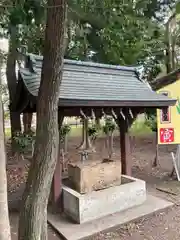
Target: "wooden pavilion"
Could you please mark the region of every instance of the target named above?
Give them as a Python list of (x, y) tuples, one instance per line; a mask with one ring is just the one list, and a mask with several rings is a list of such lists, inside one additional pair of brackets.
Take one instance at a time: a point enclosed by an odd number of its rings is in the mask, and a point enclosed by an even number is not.
[[(136, 117), (139, 113), (144, 112), (145, 108), (160, 108), (175, 105), (176, 100), (156, 93), (143, 81), (138, 78), (138, 74), (134, 68), (101, 64), (97, 63), (76, 61), (72, 60), (64, 60), (63, 75), (59, 96), (59, 107), (60, 125), (65, 115), (66, 116), (82, 116), (82, 113), (90, 117), (93, 111), (97, 117), (102, 117), (104, 112), (111, 115), (115, 118), (120, 130), (121, 161), (122, 163), (122, 174), (131, 175), (131, 160), (128, 130)], [(19, 67), (19, 75), (15, 100), (11, 106), (14, 111), (25, 112), (36, 112), (36, 104), (40, 82), (42, 63), (43, 57), (27, 53), (25, 66)], [(58, 201), (61, 191), (61, 166), (60, 161), (58, 161), (53, 181), (53, 198), (56, 203)]]

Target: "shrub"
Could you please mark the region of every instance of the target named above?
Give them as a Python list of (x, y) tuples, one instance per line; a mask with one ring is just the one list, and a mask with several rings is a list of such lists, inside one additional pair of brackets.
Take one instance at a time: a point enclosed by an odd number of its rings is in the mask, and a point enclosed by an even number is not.
[(29, 150), (30, 147), (32, 147), (32, 144), (35, 138), (35, 135), (33, 133), (29, 134), (25, 134), (20, 132), (18, 132), (17, 132), (15, 137), (14, 135), (14, 139), (16, 144), (16, 149), (20, 154), (24, 154), (27, 150)]
[(157, 132), (157, 118), (156, 109), (150, 109), (146, 110), (145, 118), (146, 116), (145, 122), (146, 126), (148, 126), (153, 132)]
[(71, 130), (71, 126), (68, 124), (64, 124), (61, 126), (60, 133), (60, 141), (63, 142), (64, 141), (64, 137), (68, 134), (69, 134), (69, 133)]
[(106, 134), (111, 133), (115, 130), (116, 126), (116, 124), (114, 122), (112, 117), (107, 117), (105, 120), (105, 125), (103, 127), (103, 132)]

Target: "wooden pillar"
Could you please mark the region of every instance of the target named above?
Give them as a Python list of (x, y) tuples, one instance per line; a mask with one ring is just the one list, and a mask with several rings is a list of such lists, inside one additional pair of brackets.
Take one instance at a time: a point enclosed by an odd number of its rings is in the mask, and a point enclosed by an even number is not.
[(159, 153), (158, 140), (158, 132), (156, 132), (155, 144), (156, 152), (153, 164), (152, 163), (153, 167), (157, 167), (159, 160)]
[(127, 116), (126, 119), (121, 119), (121, 121), (119, 121), (120, 135), (120, 141), (121, 155), (122, 173), (123, 174), (130, 176), (132, 175), (132, 162), (131, 149), (130, 144), (129, 131), (128, 133), (129, 126)]
[[(62, 206), (61, 202), (62, 184), (62, 165), (60, 155), (60, 140), (59, 142), (59, 146), (57, 160), (56, 166), (52, 182), (51, 200), (52, 204), (54, 209), (58, 207), (58, 208)], [(60, 113), (58, 113), (58, 118), (59, 130), (62, 125), (64, 117), (64, 115), (60, 115)]]

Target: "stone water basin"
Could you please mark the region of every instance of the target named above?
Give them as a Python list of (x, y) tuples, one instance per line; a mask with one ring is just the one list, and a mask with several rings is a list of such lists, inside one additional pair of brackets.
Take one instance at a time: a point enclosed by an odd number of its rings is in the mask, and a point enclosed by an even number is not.
[(121, 175), (121, 184), (108, 187), (103, 189), (82, 194), (73, 189), (68, 184), (63, 185), (63, 205), (65, 214), (69, 217), (76, 223), (80, 224), (94, 220), (114, 213), (123, 211), (130, 208), (143, 204), (146, 200), (146, 185), (145, 181), (124, 175)]

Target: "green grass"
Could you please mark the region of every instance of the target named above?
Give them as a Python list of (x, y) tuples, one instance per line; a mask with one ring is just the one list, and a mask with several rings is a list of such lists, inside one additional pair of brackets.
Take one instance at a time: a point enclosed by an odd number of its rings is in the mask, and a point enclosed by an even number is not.
[(77, 137), (82, 135), (82, 126), (71, 126), (71, 130), (69, 136), (72, 137)]
[[(151, 133), (151, 129), (145, 125), (144, 121), (140, 120), (136, 120), (138, 121), (135, 121), (130, 130), (130, 133), (133, 135), (138, 136), (147, 135)], [(71, 126), (71, 130), (69, 136), (72, 137), (77, 137), (82, 135), (82, 126), (77, 126), (73, 125), (75, 126)], [(5, 134), (8, 139), (11, 135), (11, 130), (10, 128), (6, 128), (5, 130)], [(116, 130), (114, 135), (116, 136), (120, 135), (119, 134), (118, 130)], [(103, 134), (102, 132), (98, 135), (103, 136)]]
[(11, 129), (9, 128), (5, 128), (5, 136), (8, 138), (12, 137), (11, 136)]
[[(147, 135), (151, 133), (152, 132), (150, 128), (143, 122), (145, 121), (136, 120), (138, 121), (135, 121), (130, 130), (130, 132), (132, 135), (139, 136)], [(70, 137), (77, 137), (82, 135), (82, 126), (72, 126), (71, 128)], [(116, 130), (114, 135), (118, 136), (119, 134), (118, 130)], [(103, 134), (102, 132), (98, 135), (102, 136)]]
[(131, 134), (136, 136), (147, 135), (151, 133), (152, 132), (150, 128), (143, 122), (145, 121), (137, 121), (139, 120), (135, 121), (130, 130), (130, 132)]

